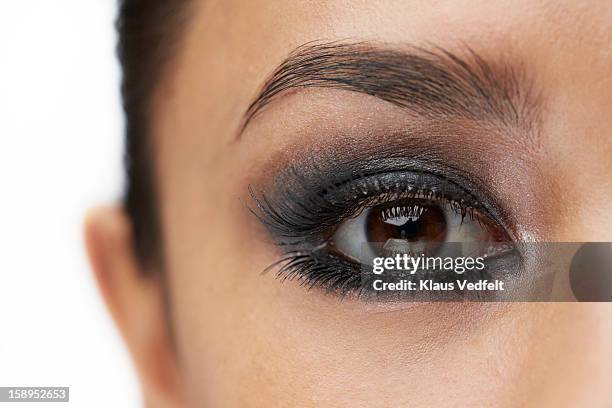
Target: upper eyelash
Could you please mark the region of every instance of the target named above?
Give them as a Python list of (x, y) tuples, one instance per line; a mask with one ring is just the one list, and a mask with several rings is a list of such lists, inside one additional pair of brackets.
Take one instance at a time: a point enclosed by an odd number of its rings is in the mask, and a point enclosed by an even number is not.
[[(407, 173), (392, 172), (363, 176), (355, 176), (353, 180), (345, 180), (341, 183), (330, 184), (318, 189), (316, 193), (305, 196), (292, 189), (285, 189), (280, 196), (273, 200), (264, 192), (257, 194), (253, 188), (249, 186), (249, 194), (257, 210), (251, 210), (278, 240), (279, 244), (291, 245), (298, 241), (310, 241), (331, 229), (340, 221), (359, 214), (364, 208), (405, 199), (414, 198), (434, 199), (451, 208), (464, 217), (476, 210), (483, 212), (494, 218), (484, 206), (470, 192), (453, 182), (454, 194), (463, 196), (458, 198), (447, 192), (442, 184), (432, 185), (431, 181), (425, 183), (424, 177), (438, 177), (427, 173), (411, 173), (422, 180), (407, 183), (405, 179), (396, 179), (393, 185), (382, 186), (380, 176), (392, 177)], [(344, 195), (344, 199), (336, 200), (330, 199), (330, 193), (339, 191), (349, 185), (350, 191)], [(346, 203), (347, 199), (352, 200), (351, 204)]]

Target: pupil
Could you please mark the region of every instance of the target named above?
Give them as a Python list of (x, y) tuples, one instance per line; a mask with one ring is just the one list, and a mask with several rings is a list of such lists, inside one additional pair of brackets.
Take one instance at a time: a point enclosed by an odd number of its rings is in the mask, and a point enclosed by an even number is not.
[(446, 236), (447, 224), (444, 210), (438, 205), (427, 203), (416, 202), (406, 205), (382, 206), (373, 208), (368, 214), (366, 222), (366, 234), (368, 242), (380, 242), (384, 243), (390, 240), (402, 240), (411, 243), (430, 243), (443, 242)]

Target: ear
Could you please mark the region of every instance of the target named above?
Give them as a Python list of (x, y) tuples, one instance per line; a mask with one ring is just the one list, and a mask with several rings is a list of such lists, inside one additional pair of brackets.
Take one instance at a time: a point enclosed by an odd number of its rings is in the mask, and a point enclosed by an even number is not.
[(94, 210), (87, 217), (85, 229), (86, 243), (91, 263), (100, 289), (108, 307), (126, 342), (138, 372), (147, 407), (173, 407), (182, 406), (183, 397), (176, 358), (172, 345), (164, 302), (164, 291), (163, 282), (158, 273), (142, 270), (135, 253), (131, 225), (125, 213), (120, 208), (107, 208)]

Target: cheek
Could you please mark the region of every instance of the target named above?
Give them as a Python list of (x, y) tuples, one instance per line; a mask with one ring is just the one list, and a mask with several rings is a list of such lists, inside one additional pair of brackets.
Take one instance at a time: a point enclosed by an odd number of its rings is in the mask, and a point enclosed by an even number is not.
[[(507, 359), (512, 350), (523, 350), (511, 333), (519, 331), (515, 324), (529, 325), (529, 316), (511, 320), (513, 314), (488, 304), (485, 308), (454, 305), (424, 305), (393, 311), (338, 300), (304, 288), (293, 282), (280, 283), (272, 273), (262, 275), (262, 271), (277, 259), (276, 247), (268, 242), (262, 226), (246, 209), (239, 199), (245, 196), (247, 189), (241, 173), (220, 165), (204, 172), (211, 181), (202, 178), (203, 170), (188, 169), (184, 162), (178, 171), (167, 176), (162, 206), (166, 256), (174, 334), (184, 376), (193, 399), (214, 406), (324, 406), (332, 402), (337, 406), (392, 406), (398, 401), (417, 402), (426, 395), (429, 403), (449, 404), (448, 395), (459, 395), (467, 402), (482, 397), (484, 392), (503, 394), (499, 376), (513, 379), (521, 358)], [(422, 389), (438, 389), (443, 386), (453, 390), (432, 396)], [(495, 319), (508, 322), (504, 331), (489, 325)], [(352, 389), (350, 394), (338, 393), (344, 389)]]

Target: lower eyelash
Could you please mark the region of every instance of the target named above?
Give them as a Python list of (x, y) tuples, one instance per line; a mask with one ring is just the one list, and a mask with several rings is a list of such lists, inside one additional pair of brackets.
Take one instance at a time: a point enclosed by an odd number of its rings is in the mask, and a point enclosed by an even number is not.
[(352, 270), (346, 271), (347, 266), (352, 269), (345, 261), (331, 256), (324, 261), (318, 257), (313, 249), (306, 251), (293, 251), (286, 253), (282, 259), (266, 269), (270, 269), (276, 266), (281, 266), (276, 273), (276, 277), (281, 281), (290, 280), (298, 280), (300, 284), (310, 289), (316, 286), (320, 286), (328, 291), (336, 291), (340, 293), (348, 293), (358, 288), (361, 280), (359, 274)]
[[(386, 291), (375, 291), (365, 275), (361, 273), (358, 266), (351, 264), (330, 254), (325, 255), (331, 258), (321, 262), (320, 255), (312, 251), (292, 251), (285, 254), (282, 259), (269, 266), (266, 271), (280, 265), (275, 277), (282, 282), (287, 281), (296, 281), (309, 290), (320, 288), (327, 294), (333, 294), (341, 299), (352, 296), (362, 300), (382, 301), (403, 300), (414, 300), (418, 297), (413, 292), (407, 291), (390, 292)], [(416, 282), (423, 280), (435, 278), (435, 281), (441, 283), (452, 282), (457, 278), (454, 272), (443, 273), (431, 271), (422, 271), (414, 275), (407, 275), (406, 280)], [(456, 300), (464, 300), (471, 296), (477, 296), (476, 300), (484, 300), (479, 293), (469, 294), (458, 289), (451, 293), (445, 292), (431, 293), (435, 296), (420, 300), (430, 301), (438, 299), (443, 301)], [(492, 274), (486, 269), (480, 271), (468, 271), (462, 277), (469, 282), (475, 282), (482, 279), (493, 280)]]

